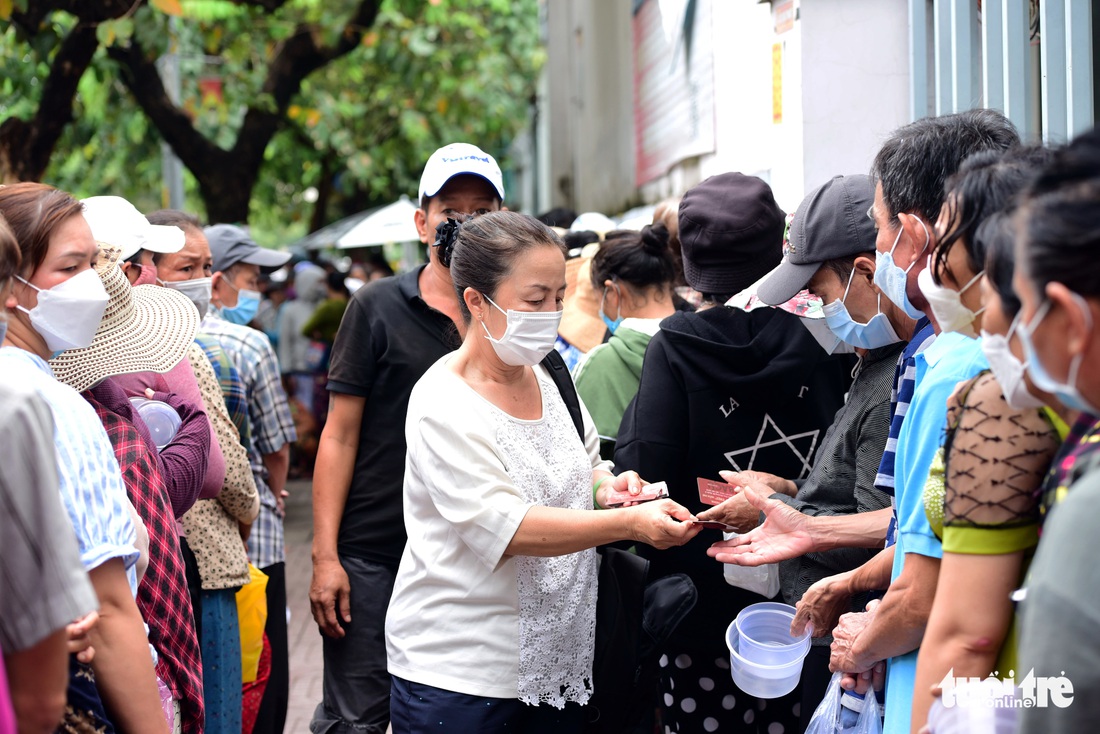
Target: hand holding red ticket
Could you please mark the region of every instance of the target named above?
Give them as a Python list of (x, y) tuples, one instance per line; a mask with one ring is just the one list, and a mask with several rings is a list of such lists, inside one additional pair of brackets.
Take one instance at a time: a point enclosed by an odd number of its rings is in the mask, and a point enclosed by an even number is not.
[(666, 482), (657, 482), (642, 486), (639, 493), (635, 494), (627, 490), (618, 490), (611, 488), (606, 497), (606, 504), (601, 502), (602, 506), (609, 508), (620, 507), (628, 503), (641, 503), (669, 497), (667, 486)]

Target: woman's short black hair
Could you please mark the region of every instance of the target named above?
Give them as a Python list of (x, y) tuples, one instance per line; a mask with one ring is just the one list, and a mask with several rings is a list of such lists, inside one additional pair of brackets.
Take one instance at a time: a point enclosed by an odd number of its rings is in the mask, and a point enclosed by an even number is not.
[(932, 278), (937, 284), (941, 283), (942, 273), (950, 271), (947, 265), (948, 256), (953, 246), (960, 241), (966, 249), (968, 265), (973, 272), (980, 272), (986, 260), (984, 248), (975, 233), (985, 219), (1013, 203), (1017, 196), (1053, 158), (1053, 151), (1039, 146), (1021, 146), (1005, 151), (985, 151), (974, 154), (965, 160), (957, 173), (946, 183), (944, 204), (950, 212), (951, 227), (939, 241), (933, 254)]
[(1013, 215), (1009, 210), (995, 213), (982, 222), (974, 236), (975, 243), (985, 252), (984, 268), (987, 279), (1000, 298), (1004, 314), (1011, 320), (1020, 311), (1022, 304), (1013, 287), (1013, 278), (1015, 267), (1016, 228)]

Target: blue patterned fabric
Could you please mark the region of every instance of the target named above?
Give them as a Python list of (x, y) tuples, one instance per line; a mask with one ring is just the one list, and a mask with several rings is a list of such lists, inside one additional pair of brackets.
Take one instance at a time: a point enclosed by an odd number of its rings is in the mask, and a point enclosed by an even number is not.
[(285, 561), (283, 519), (277, 508), (276, 499), (267, 482), (268, 474), (262, 460), (263, 455), (276, 453), (284, 446), (296, 440), (297, 436), (286, 395), (282, 386), (278, 361), (266, 335), (252, 328), (230, 323), (221, 318), (217, 308), (211, 308), (200, 327), (200, 332), (214, 337), (229, 356), (238, 372), (246, 393), (251, 430), (250, 461), (260, 499), (260, 513), (252, 528), (248, 543), (250, 560), (261, 569)]

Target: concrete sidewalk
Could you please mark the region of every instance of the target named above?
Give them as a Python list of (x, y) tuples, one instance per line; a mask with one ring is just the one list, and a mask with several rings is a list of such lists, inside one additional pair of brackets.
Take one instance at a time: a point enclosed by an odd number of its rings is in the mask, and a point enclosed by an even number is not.
[(322, 639), (311, 615), (308, 595), (312, 571), (311, 557), (312, 525), (311, 481), (307, 480), (288, 481), (289, 496), (285, 523), (287, 600), (291, 615), (288, 628), (290, 676), (289, 702), (285, 734), (307, 734), (314, 709), (322, 697)]

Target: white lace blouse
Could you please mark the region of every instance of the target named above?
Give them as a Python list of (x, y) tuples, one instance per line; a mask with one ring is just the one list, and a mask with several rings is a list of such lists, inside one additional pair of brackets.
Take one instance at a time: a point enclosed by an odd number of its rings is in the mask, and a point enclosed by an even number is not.
[(431, 367), (412, 391), (406, 422), (407, 453), (404, 488), (407, 540), (385, 623), (389, 673), (404, 679), (465, 694), (563, 706), (566, 701), (586, 702), (590, 696), (597, 582), (597, 558), (594, 550), (549, 558), (503, 556), (528, 509), (534, 505), (591, 510), (593, 468), (611, 469), (599, 459), (597, 433), (588, 412), (583, 410), (586, 439), (583, 447), (556, 385), (540, 366), (535, 368), (542, 394), (543, 414), (539, 420), (515, 419), (480, 396), (446, 366), (450, 354)]

